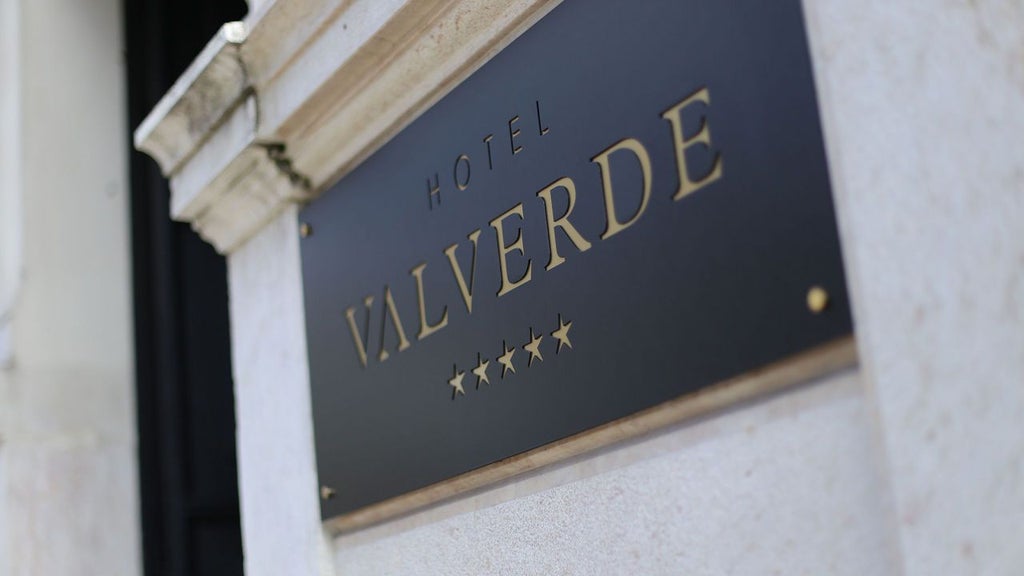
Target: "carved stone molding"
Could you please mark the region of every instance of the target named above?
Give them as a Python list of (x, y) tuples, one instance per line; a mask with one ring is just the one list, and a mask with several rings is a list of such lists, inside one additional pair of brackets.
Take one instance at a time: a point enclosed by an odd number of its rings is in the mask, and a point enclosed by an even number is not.
[(237, 21), (224, 26), (135, 132), (135, 145), (155, 159), (171, 182), (171, 214), (173, 218), (191, 223), (193, 228), (222, 253), (229, 253), (276, 215), (285, 203), (305, 199), (309, 186), (307, 180), (295, 174), (284, 155), (282, 144), (257, 140), (258, 104), (239, 50), (246, 37), (246, 24)]
[(221, 253), (232, 253), (290, 203), (307, 201), (359, 163), (553, 7), (560, 0), (515, 0), (498, 4), (479, 0), (267, 0), (254, 4), (246, 21), (226, 24), (135, 132), (135, 146), (155, 158), (172, 185), (171, 217), (188, 223)]

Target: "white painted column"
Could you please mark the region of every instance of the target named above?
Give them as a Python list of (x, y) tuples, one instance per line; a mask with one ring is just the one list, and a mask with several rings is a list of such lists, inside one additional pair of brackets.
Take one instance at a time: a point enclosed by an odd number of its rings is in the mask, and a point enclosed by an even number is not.
[(904, 573), (909, 576), (958, 575), (1007, 575), (1024, 573), (1024, 432), (1024, 46), (1024, 4), (1016, 0), (986, 0), (952, 3), (808, 0), (816, 68), (854, 306), (858, 342), (872, 409), (884, 447), (895, 510), (893, 533), (901, 551)]
[[(8, 367), (11, 355), (11, 318), (19, 279), (20, 259), (20, 179), (19, 138), (20, 130), (19, 89), (0, 90), (0, 373)], [(18, 0), (0, 0), (0, 86), (17, 87), (19, 80), (20, 35), (19, 30), (20, 13)], [(5, 433), (6, 411), (0, 406), (0, 574), (8, 574), (11, 569), (8, 527), (9, 512), (7, 503), (9, 496)]]
[[(121, 36), (121, 2), (113, 0), (0, 0), (0, 56), (4, 98), (13, 98), (20, 122), (8, 123), (12, 100), (2, 100), (0, 182), (4, 187), (0, 220), (0, 250), (3, 254), (5, 295), (10, 293), (11, 275), (21, 283), (9, 320), (12, 360), (0, 373), (0, 573), (5, 576), (130, 576), (141, 572), (131, 326), (131, 292), (128, 211), (125, 73)], [(20, 210), (6, 211), (20, 202)]]
[(20, 90), (10, 88), (19, 86), (20, 70), (20, 9), (18, 0), (0, 0), (0, 86), (8, 87), (0, 91), (0, 370), (9, 363), (11, 352), (10, 321), (20, 281), (21, 257), (21, 191), (20, 170), (21, 166), (19, 138), (20, 132)]
[(333, 574), (321, 528), (303, 304), (297, 207), (291, 206), (236, 252), (228, 256), (233, 367), (235, 392), (240, 499), (246, 576), (328, 576)]

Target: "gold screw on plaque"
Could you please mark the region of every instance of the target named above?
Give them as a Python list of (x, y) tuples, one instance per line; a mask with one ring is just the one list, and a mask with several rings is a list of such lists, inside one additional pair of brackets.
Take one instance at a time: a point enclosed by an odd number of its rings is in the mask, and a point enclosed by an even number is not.
[(300, 226), (300, 235), (302, 238), (306, 238), (312, 235), (313, 231), (312, 226), (308, 223), (303, 222)]
[(822, 313), (827, 307), (829, 303), (829, 296), (826, 290), (820, 286), (812, 286), (807, 293), (807, 305), (810, 311), (816, 314)]
[(320, 490), (320, 494), (322, 499), (326, 501), (331, 499), (335, 496), (336, 492), (335, 490), (327, 486), (322, 486)]

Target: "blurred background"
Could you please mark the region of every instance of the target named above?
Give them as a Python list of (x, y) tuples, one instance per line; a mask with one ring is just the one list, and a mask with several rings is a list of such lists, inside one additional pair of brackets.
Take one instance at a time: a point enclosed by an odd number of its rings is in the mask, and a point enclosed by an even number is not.
[(169, 220), (167, 183), (152, 160), (132, 148), (131, 133), (224, 22), (241, 19), (248, 9), (243, 0), (0, 0), (0, 575), (204, 575), (242, 574), (242, 569), (224, 259), (183, 224)]

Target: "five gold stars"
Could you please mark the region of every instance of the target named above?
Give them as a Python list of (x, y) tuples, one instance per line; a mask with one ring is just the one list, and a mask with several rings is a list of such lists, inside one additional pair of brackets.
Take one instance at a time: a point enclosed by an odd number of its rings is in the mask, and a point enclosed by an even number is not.
[(489, 379), (487, 373), (487, 369), (489, 365), (489, 361), (481, 358), (480, 354), (478, 353), (478, 366), (472, 370), (472, 373), (477, 376), (476, 388), (478, 389), (481, 382), (489, 385)]
[(572, 345), (569, 339), (568, 334), (569, 330), (572, 326), (572, 322), (564, 323), (560, 314), (558, 316), (559, 328), (550, 334), (559, 342), (556, 349), (556, 354), (558, 354), (564, 345), (571, 349)]
[[(544, 362), (540, 348), (545, 334), (536, 334), (532, 326), (529, 329), (529, 339), (521, 348), (530, 354), (526, 366), (531, 368), (534, 361)], [(516, 368), (513, 360), (517, 347), (508, 348), (507, 341), (502, 341), (502, 355), (495, 359), (501, 366), (500, 379), (505, 379), (509, 373), (516, 374)], [(558, 313), (558, 328), (549, 334), (557, 341), (556, 354), (560, 352), (564, 346), (571, 349), (573, 345), (569, 337), (569, 331), (572, 326), (572, 322), (566, 322)], [(470, 371), (476, 377), (476, 389), (479, 390), (481, 383), (490, 385), (488, 372), (490, 361), (477, 352), (477, 366)], [(464, 371), (459, 371), (457, 365), (453, 365), (453, 376), (448, 380), (448, 384), (452, 389), (452, 401), (459, 395), (466, 395), (463, 380), (466, 374)]]
[(532, 366), (532, 363), (535, 358), (540, 361), (544, 361), (539, 349), (541, 341), (543, 337), (542, 335), (535, 335), (531, 326), (530, 331), (530, 341), (522, 347), (524, 350), (530, 353), (530, 356), (528, 362), (528, 367)]
[(502, 366), (502, 372), (501, 376), (503, 380), (509, 370), (514, 374), (516, 371), (512, 361), (515, 350), (516, 348), (508, 349), (505, 340), (502, 346), (504, 353), (497, 360)]
[(454, 364), (453, 366), (453, 377), (448, 382), (453, 389), (452, 394), (453, 400), (457, 394), (466, 395), (462, 383), (465, 372), (459, 372)]

